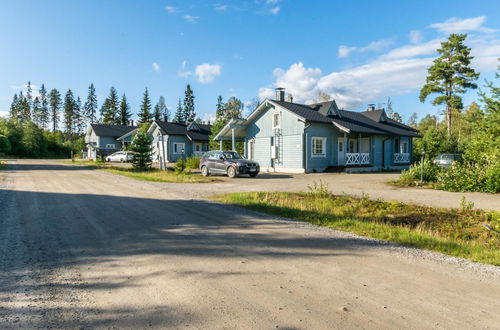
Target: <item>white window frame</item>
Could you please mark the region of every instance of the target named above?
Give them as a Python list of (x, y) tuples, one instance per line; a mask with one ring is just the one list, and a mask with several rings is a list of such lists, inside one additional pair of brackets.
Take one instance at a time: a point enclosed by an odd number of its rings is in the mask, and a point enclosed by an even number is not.
[[(326, 137), (312, 137), (311, 140), (311, 156), (314, 157), (321, 157), (325, 158), (326, 156)], [(322, 147), (322, 153), (315, 153), (315, 141), (321, 141)]]
[[(197, 152), (202, 152), (203, 150), (203, 143), (196, 142), (195, 144), (194, 142), (194, 151)], [(199, 150), (197, 150), (197, 147), (199, 147)]]
[[(184, 154), (185, 152), (185, 143), (181, 143), (175, 142), (173, 144), (173, 153), (176, 154)], [(179, 146), (181, 146), (180, 150), (179, 147)], [(184, 152), (182, 151), (183, 149), (184, 151)], [(177, 148), (177, 152), (176, 150)]]
[[(399, 143), (400, 149), (400, 153), (403, 154), (409, 153), (409, 145), (408, 141), (401, 141), (400, 139)], [(406, 147), (406, 151), (404, 151), (403, 145), (407, 146)]]
[[(276, 112), (272, 114), (272, 125), (273, 129), (276, 128), (280, 128), (281, 126), (281, 114), (280, 112)], [(276, 118), (278, 118), (278, 123), (276, 123)]]
[[(359, 153), (357, 143), (358, 143), (357, 139), (349, 139), (348, 142), (348, 146), (349, 148), (348, 153)], [(351, 148), (351, 143), (353, 143), (353, 148)]]

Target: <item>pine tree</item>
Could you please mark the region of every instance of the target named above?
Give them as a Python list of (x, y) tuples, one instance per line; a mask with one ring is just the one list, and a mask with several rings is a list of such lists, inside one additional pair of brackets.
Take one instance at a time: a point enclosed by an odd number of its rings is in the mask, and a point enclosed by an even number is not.
[(143, 124), (144, 123), (151, 121), (152, 118), (151, 113), (151, 101), (150, 101), (148, 89), (146, 87), (143, 97), (139, 114), (138, 113), (139, 119), (139, 123)]
[(123, 94), (120, 103), (120, 109), (119, 124), (122, 125), (128, 125), (129, 119), (130, 121), (131, 114), (129, 110), (130, 108), (126, 98), (125, 94)]
[(426, 98), (431, 94), (440, 94), (431, 102), (436, 105), (446, 104), (447, 132), (450, 137), (452, 128), (452, 115), (453, 109), (459, 110), (463, 108), (462, 99), (459, 95), (464, 93), (469, 89), (476, 89), (477, 85), (472, 82), (480, 76), (469, 65), (474, 56), (470, 56), (471, 49), (464, 44), (467, 34), (451, 34), (447, 41), (441, 43), (441, 48), (437, 50), (441, 56), (434, 60), (434, 64), (428, 68), (428, 75), (426, 79), (426, 83), (422, 88), (420, 92), (420, 101), (425, 102)]
[(75, 120), (75, 106), (76, 104), (72, 91), (69, 89), (66, 94), (64, 100), (63, 108), (64, 116), (64, 120), (65, 130), (68, 136), (71, 136), (73, 132), (74, 128)]
[(37, 95), (37, 97), (35, 97), (32, 103), (32, 121), (37, 125), (40, 127), (41, 127), (41, 106), (40, 99)]
[(61, 96), (57, 89), (56, 90), (55, 88), (50, 91), (49, 95), (50, 115), (51, 120), (52, 124), (52, 129), (55, 133), (58, 127), (59, 119), (59, 113), (61, 105)]
[(216, 118), (222, 118), (224, 115), (224, 104), (222, 96), (219, 95), (217, 99), (216, 108)]
[(17, 120), (19, 120), (19, 102), (18, 95), (16, 94), (14, 94), (12, 102), (10, 108), (10, 118)]
[(91, 124), (92, 124), (97, 121), (97, 113), (98, 105), (95, 87), (94, 86), (92, 82), (88, 89), (88, 92), (87, 99), (84, 105), (84, 114), (86, 118), (87, 121)]
[(33, 102), (33, 98), (32, 89), (30, 81), (28, 81), (26, 88), (27, 88), (26, 95), (26, 99), (30, 109), (31, 110)]
[(170, 113), (166, 105), (165, 100), (163, 96), (160, 96), (158, 103), (155, 106), (154, 115), (154, 119), (157, 120), (163, 120), (168, 121), (170, 118)]
[(183, 104), (184, 114), (184, 121), (187, 122), (193, 122), (196, 116), (194, 102), (194, 98), (193, 92), (189, 84), (188, 84), (186, 88), (184, 100)]
[(136, 135), (132, 144), (132, 151), (134, 151), (132, 163), (134, 168), (141, 171), (147, 170), (151, 168), (151, 154), (152, 150), (151, 146), (152, 138), (147, 132), (149, 125), (148, 123), (144, 123), (138, 131)]
[(74, 132), (78, 134), (82, 134), (85, 124), (85, 117), (83, 111), (82, 103), (80, 97), (78, 96), (76, 101), (74, 105), (74, 122), (73, 126), (74, 128)]
[(174, 119), (175, 122), (180, 123), (184, 123), (185, 121), (184, 110), (182, 106), (181, 99), (179, 99), (178, 102), (178, 104)]
[(28, 122), (31, 121), (31, 111), (29, 103), (27, 99), (23, 94), (21, 90), (18, 99), (19, 99), (18, 106), (18, 113), (20, 120), (24, 122)]
[(42, 84), (40, 90), (40, 113), (39, 124), (42, 129), (45, 130), (47, 129), (50, 121), (48, 102), (47, 91), (44, 85), (45, 84)]
[(119, 102), (117, 92), (115, 88), (111, 87), (109, 96), (105, 100), (101, 108), (102, 120), (103, 123), (113, 125), (118, 124), (119, 120)]

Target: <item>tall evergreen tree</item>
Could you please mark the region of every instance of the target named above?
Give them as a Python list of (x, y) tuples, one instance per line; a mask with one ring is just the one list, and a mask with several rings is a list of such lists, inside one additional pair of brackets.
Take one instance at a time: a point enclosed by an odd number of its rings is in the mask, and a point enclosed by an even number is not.
[(42, 84), (39, 92), (40, 94), (40, 113), (39, 124), (42, 129), (45, 130), (47, 129), (50, 121), (50, 118), (48, 104), (48, 100), (47, 91), (44, 85), (45, 84)]
[(14, 94), (12, 102), (10, 108), (10, 118), (18, 120), (19, 118), (19, 99), (17, 94)]
[(184, 110), (182, 106), (181, 99), (179, 99), (174, 119), (175, 122), (179, 123), (183, 123), (186, 121), (185, 118)]
[(102, 120), (103, 123), (113, 125), (119, 123), (119, 102), (117, 92), (115, 88), (111, 86), (109, 96), (105, 100), (101, 108)]
[(98, 104), (95, 87), (94, 86), (92, 82), (88, 89), (88, 92), (87, 99), (84, 105), (84, 111), (83, 111), (87, 121), (91, 124), (92, 124), (97, 121), (97, 114)]
[(74, 126), (74, 132), (78, 134), (82, 134), (84, 130), (85, 124), (85, 116), (84, 116), (82, 103), (80, 97), (78, 96), (75, 103), (74, 108), (74, 123), (73, 128)]
[(154, 119), (157, 120), (164, 120), (168, 121), (170, 118), (170, 113), (166, 105), (165, 100), (163, 96), (160, 96), (159, 100), (155, 106), (154, 113)]
[(216, 117), (222, 118), (224, 113), (224, 104), (223, 99), (221, 95), (219, 95), (217, 99), (216, 108)]
[(18, 112), (20, 120), (24, 122), (28, 122), (31, 121), (31, 110), (30, 105), (27, 99), (23, 94), (22, 91), (19, 94)]
[(41, 106), (40, 99), (37, 95), (37, 97), (35, 97), (32, 103), (32, 121), (37, 125), (40, 127), (41, 127)]
[(130, 111), (130, 107), (127, 101), (125, 94), (123, 94), (120, 103), (120, 109), (119, 124), (122, 125), (128, 125), (131, 115)]
[(474, 89), (478, 86), (472, 82), (480, 76), (469, 65), (474, 56), (470, 56), (470, 48), (463, 43), (467, 36), (466, 34), (451, 34), (447, 41), (441, 43), (441, 48), (437, 50), (441, 56), (434, 60), (434, 64), (428, 68), (428, 75), (426, 79), (426, 83), (422, 88), (420, 92), (420, 101), (424, 102), (430, 94), (440, 94), (431, 102), (436, 105), (446, 104), (447, 132), (449, 137), (451, 135), (452, 125), (452, 115), (453, 109), (459, 110), (463, 108), (462, 99), (459, 95), (464, 93), (469, 89)]
[(141, 106), (139, 114), (138, 113), (139, 119), (139, 123), (143, 124), (144, 123), (151, 121), (152, 117), (151, 112), (151, 101), (149, 95), (148, 89), (146, 88), (144, 93), (142, 103), (141, 101)]
[(192, 90), (189, 84), (188, 84), (186, 88), (184, 100), (183, 104), (184, 114), (184, 121), (187, 122), (193, 122), (196, 116), (194, 102), (194, 98), (195, 98)]
[(26, 99), (31, 111), (33, 102), (33, 98), (32, 87), (30, 81), (28, 81), (26, 88)]
[(49, 95), (50, 115), (52, 126), (53, 133), (54, 131), (55, 133), (58, 127), (59, 119), (59, 113), (61, 106), (61, 96), (58, 90), (54, 88), (50, 91)]
[(68, 136), (71, 136), (74, 131), (75, 117), (75, 111), (76, 103), (72, 92), (70, 88), (65, 95), (63, 107), (64, 119), (65, 130)]

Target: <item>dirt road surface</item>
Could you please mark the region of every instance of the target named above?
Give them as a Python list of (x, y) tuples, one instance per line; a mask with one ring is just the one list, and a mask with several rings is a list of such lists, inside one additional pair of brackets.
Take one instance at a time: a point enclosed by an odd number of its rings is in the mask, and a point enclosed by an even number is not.
[(199, 185), (171, 185), (138, 181), (104, 172), (39, 160), (10, 161), (9, 169), (0, 173), (0, 328), (166, 328), (231, 329), (440, 328), (449, 329), (472, 328), (495, 329), (500, 323), (500, 273), (498, 267), (480, 265), (432, 253), (397, 247), (306, 224), (284, 220), (191, 198)]

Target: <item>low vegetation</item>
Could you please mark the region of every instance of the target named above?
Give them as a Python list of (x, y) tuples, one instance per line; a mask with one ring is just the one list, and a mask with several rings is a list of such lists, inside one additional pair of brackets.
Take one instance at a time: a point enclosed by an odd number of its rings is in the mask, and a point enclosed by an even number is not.
[(6, 163), (2, 161), (0, 161), (0, 170), (5, 170), (6, 168)]
[(93, 168), (98, 169), (115, 174), (124, 176), (139, 180), (174, 183), (203, 183), (220, 181), (220, 179), (212, 177), (204, 177), (198, 174), (193, 174), (185, 172), (178, 173), (175, 171), (163, 171), (154, 169), (146, 170), (139, 170), (129, 167), (116, 166), (111, 163), (106, 163), (102, 161), (74, 160), (76, 161), (63, 161), (67, 164), (87, 166)]
[(473, 204), (464, 199), (458, 209), (446, 209), (404, 204), (399, 202), (373, 201), (366, 196), (359, 198), (329, 194), (326, 186), (322, 184), (310, 187), (311, 193), (263, 192), (234, 193), (214, 196), (213, 200), (270, 214), (307, 222), (407, 246), (430, 250), (489, 264), (500, 265), (500, 214), (473, 209)]

